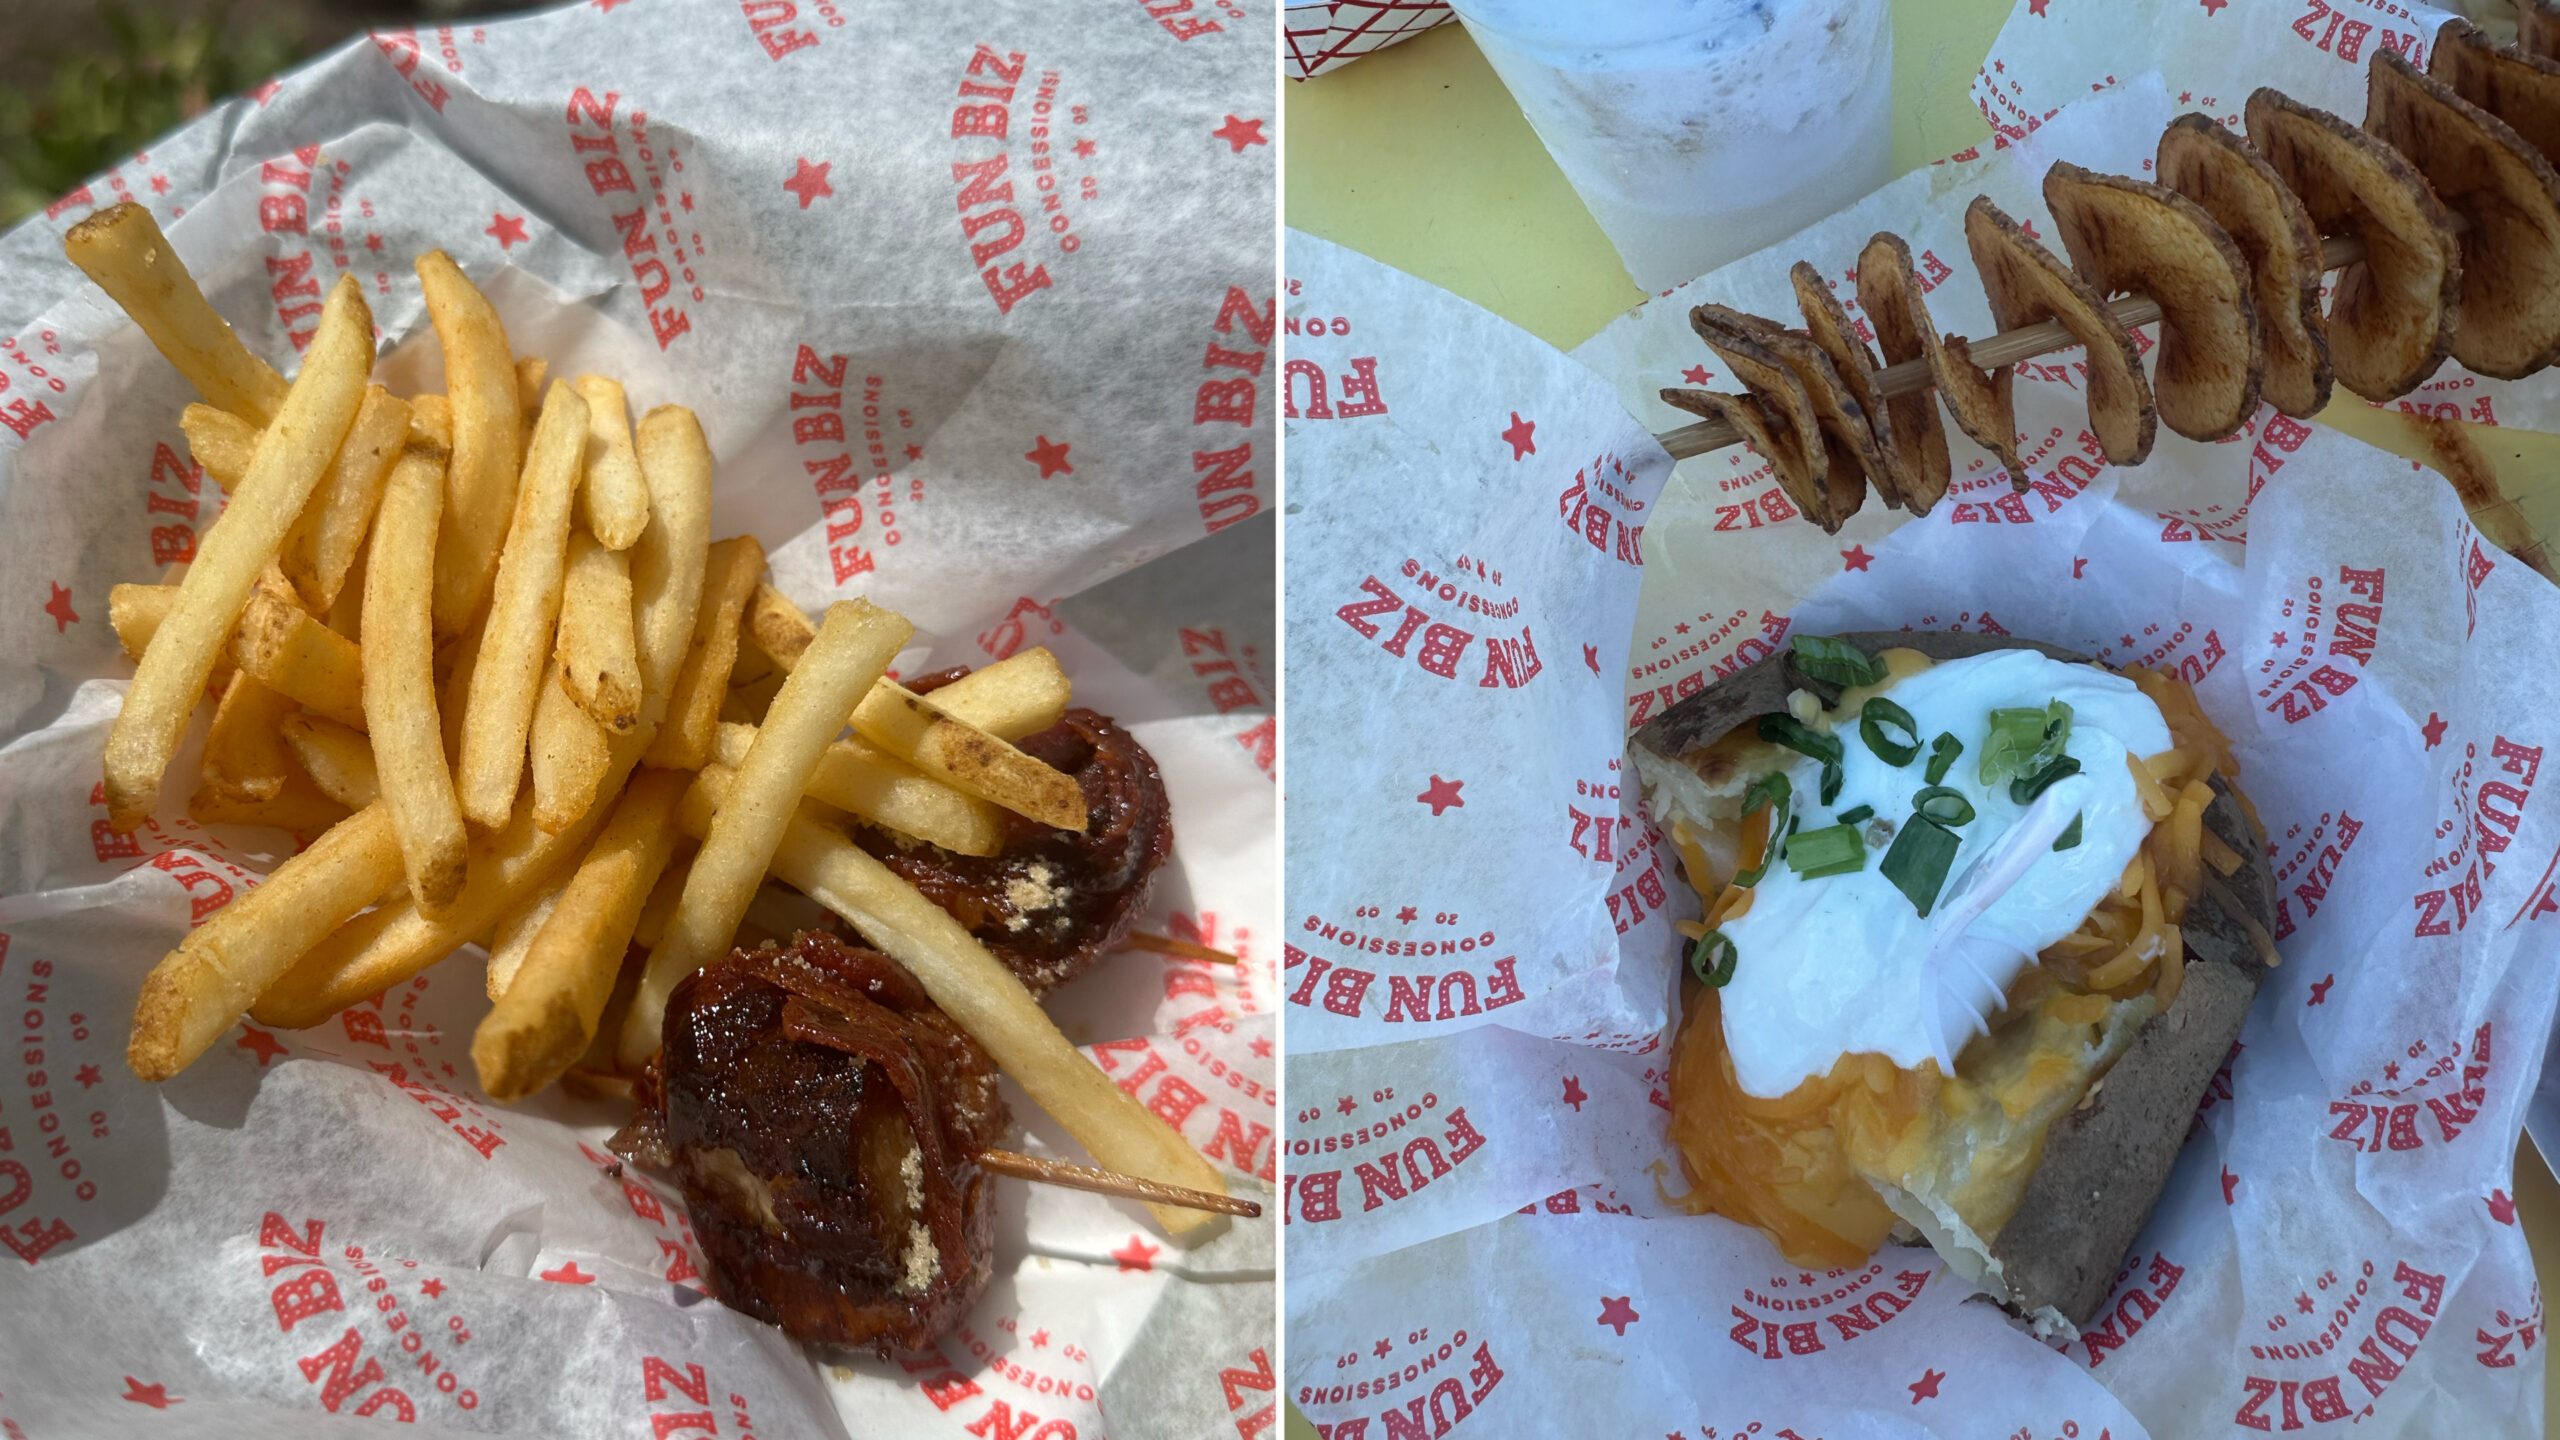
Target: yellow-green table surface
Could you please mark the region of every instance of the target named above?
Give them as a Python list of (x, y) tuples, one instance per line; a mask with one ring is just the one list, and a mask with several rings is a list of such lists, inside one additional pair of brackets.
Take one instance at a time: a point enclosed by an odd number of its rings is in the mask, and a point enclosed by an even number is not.
[[(1285, 217), (1291, 227), (1347, 246), (1456, 293), (1566, 350), (1643, 300), (1603, 235), (1463, 29), (1452, 23), (1317, 79), (1285, 87)], [(1988, 136), (1967, 94), (1970, 79), (2010, 10), (2009, 0), (1894, 0), (1895, 169), (1905, 172)], [(2560, 436), (2474, 429), (2507, 497), (2518, 500), (2535, 536), (2560, 534)], [(2514, 1192), (2545, 1292), (2560, 1294), (2560, 1184), (2528, 1141), (2517, 1149)], [(2428, 458), (2423, 439), (2401, 416), (2350, 399), (2320, 416), (2322, 421), (2409, 459)], [(2546, 1369), (2546, 1421), (2560, 1408), (2560, 1368)], [(1316, 1433), (1291, 1411), (1290, 1440)]]

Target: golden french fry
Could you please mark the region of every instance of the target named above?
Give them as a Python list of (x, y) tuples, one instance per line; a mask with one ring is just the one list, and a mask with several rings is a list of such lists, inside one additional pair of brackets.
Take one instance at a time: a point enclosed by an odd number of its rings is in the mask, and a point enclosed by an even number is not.
[(453, 412), (448, 396), (429, 393), (416, 396), (410, 400), (413, 437), (450, 452), (453, 432)]
[(624, 390), (618, 381), (598, 375), (581, 375), (574, 386), (589, 405), (590, 440), (583, 490), (585, 520), (589, 531), (608, 549), (622, 552), (634, 544), (650, 521), (650, 493), (635, 449)]
[[(652, 950), (663, 935), (665, 923), (680, 902), (684, 885), (690, 870), (692, 843), (688, 837), (682, 848), (661, 875), (639, 914), (632, 937), (633, 943)], [(619, 1030), (616, 1034), (600, 1037), (600, 1063), (609, 1069)], [(639, 973), (645, 971), (645, 956), (642, 961), (629, 967), (635, 989)], [(626, 1010), (629, 996), (620, 997)]]
[(427, 310), (442, 349), (451, 421), (451, 459), (447, 473), (448, 501), (439, 534), (434, 614), (437, 635), (457, 634), (488, 597), (516, 504), (524, 425), (513, 358), (502, 324), (487, 299), (442, 250), (422, 254), (416, 262)]
[(471, 681), (476, 671), (481, 638), (485, 633), (485, 615), (475, 618), (465, 631), (443, 644), (438, 650), (436, 666), (440, 740), (446, 757), (460, 756), (463, 724)]
[(609, 549), (584, 532), (572, 532), (555, 644), (558, 677), (567, 693), (600, 724), (618, 733), (629, 731), (638, 723), (642, 684), (639, 669), (629, 557), (625, 552)]
[(350, 808), (322, 791), (309, 777), (297, 771), (286, 777), (280, 790), (272, 796), (257, 797), (201, 786), (189, 800), (187, 817), (199, 824), (222, 824), (276, 828), (307, 836), (326, 830), (348, 817)]
[(689, 409), (663, 405), (643, 419), (634, 445), (650, 497), (650, 521), (630, 553), (637, 643), (643, 681), (642, 732), (658, 728), (695, 631), (708, 561), (710, 496), (713, 461), (699, 424)]
[(557, 832), (588, 812), (597, 802), (602, 778), (610, 763), (608, 732), (569, 696), (557, 672), (546, 674), (529, 735), (534, 820), (545, 833)]
[(918, 696), (885, 679), (863, 698), (851, 717), (854, 730), (874, 745), (954, 787), (1056, 828), (1083, 831), (1087, 822), (1083, 792), (1075, 779), (1014, 748), (1008, 743), (944, 712), (931, 697)]
[(405, 448), (384, 487), (362, 593), (368, 649), (362, 669), (361, 692), (373, 754), (390, 816), (398, 835), (413, 903), (435, 915), (452, 903), (465, 883), (467, 835), (448, 763), (434, 678), (432, 612), (437, 544), (446, 492), (446, 453), (420, 438)]
[(331, 631), (361, 646), (361, 622), (365, 579), (370, 543), (358, 550), (343, 577), (336, 598), (322, 619)]
[(778, 668), (788, 671), (816, 632), (816, 625), (795, 604), (769, 584), (759, 584), (745, 621), (757, 648)]
[(226, 494), (235, 488), (249, 466), (260, 432), (257, 426), (226, 409), (200, 402), (190, 403), (181, 414), (181, 426), (193, 457)]
[(127, 200), (95, 212), (71, 228), (63, 240), (65, 255), (114, 299), (158, 349), (208, 401), (261, 427), (271, 422), (284, 404), (288, 386), (274, 369), (250, 354), (228, 324), (213, 310), (145, 207)]
[(297, 767), (282, 732), (282, 720), (296, 712), (296, 702), (248, 675), (236, 673), (217, 705), (200, 763), (202, 790), (231, 800), (262, 800), (275, 798)]
[(1071, 686), (1052, 653), (1044, 647), (1036, 647), (982, 668), (931, 692), (929, 700), (948, 715), (1009, 743), (1057, 725), (1071, 698)]
[(326, 717), (355, 728), (366, 728), (363, 694), (363, 662), (359, 646), (321, 623), (291, 599), (292, 589), (288, 585), (278, 590), (261, 589), (248, 603), (232, 639), (231, 657), (242, 671)]
[(546, 386), (547, 361), (540, 356), (526, 356), (515, 360), (516, 390), (520, 411), (525, 414), (533, 414), (539, 411)]
[[(736, 791), (715, 818), (691, 869), (682, 900), (649, 958), (649, 967), (627, 1017), (619, 1054), (624, 1065), (637, 1066), (657, 1048), (667, 998), (677, 982), (726, 950), (761, 881), (778, 840), (824, 751), (842, 728), (845, 712), (871, 687), (913, 633), (913, 625), (894, 613), (857, 599), (831, 605), (818, 633), (781, 691), (737, 772)], [(720, 632), (733, 640), (737, 621), (734, 609)]]
[(575, 873), (565, 870), (553, 876), (529, 904), (502, 919), (488, 944), (489, 959), (486, 971), (486, 993), (493, 1002), (504, 994), (534, 940)]
[(301, 767), (323, 794), (352, 810), (365, 808), (381, 797), (373, 744), (364, 733), (311, 714), (286, 715), (281, 725), (283, 737)]
[[(1049, 1019), (1019, 979), (943, 909), (827, 825), (820, 824), (805, 804), (791, 816), (775, 850), (771, 873), (850, 922), (865, 940), (905, 965), (952, 1020), (981, 1044), (1002, 1070), (1107, 1169), (1223, 1194), (1223, 1177), (1174, 1130), (1079, 1052)], [(690, 834), (706, 832), (737, 784), (725, 766), (704, 770), (683, 804), (679, 821)], [(1160, 1224), (1176, 1236), (1211, 1222), (1212, 1217), (1191, 1210), (1150, 1206)]]
[(328, 471), (287, 538), (278, 560), (308, 610), (320, 614), (331, 610), (369, 533), (390, 468), (401, 452), (410, 423), (410, 407), (379, 385), (371, 385)]
[(708, 760), (715, 740), (720, 706), (726, 694), (727, 678), (736, 656), (740, 616), (766, 561), (762, 547), (752, 536), (739, 536), (710, 546), (691, 647), (684, 668), (675, 677), (667, 706), (645, 762), (663, 769), (697, 769)]
[(489, 600), (490, 608), (470, 689), (456, 784), (466, 818), (494, 830), (508, 823), (525, 764), (527, 735), (541, 689), (562, 596), (570, 509), (585, 443), (586, 405), (564, 382), (554, 381), (546, 399)]
[[(737, 723), (752, 726), (760, 723), (785, 678), (785, 672), (773, 668), (760, 678), (749, 682), (739, 682), (733, 672), (733, 684), (722, 702), (720, 718), (723, 723)], [(759, 653), (750, 645), (742, 645), (738, 653), (741, 661)]]
[(671, 854), (675, 831), (673, 813), (692, 777), (683, 772), (646, 771), (634, 779), (474, 1037), (472, 1053), (482, 1087), (495, 1099), (517, 1100), (550, 1084), (586, 1051), (611, 992), (638, 916)]
[[(729, 687), (733, 692), (770, 682), (757, 704), (769, 702), (772, 689), (777, 689), (784, 670), (774, 663), (755, 638), (754, 629), (758, 600), (752, 596), (741, 618), (741, 638), (729, 678)], [(760, 592), (770, 587), (759, 584)]]
[(164, 1081), (200, 1057), (261, 993), (316, 943), (400, 881), (400, 855), (385, 808), (376, 804), (339, 823), (189, 935), (148, 974), (137, 1004), (127, 1063), (136, 1075), (149, 1082)]
[(345, 275), (332, 290), (302, 367), (221, 517), (204, 533), (180, 589), (182, 594), (140, 662), (106, 747), (104, 768), (110, 825), (129, 832), (147, 817), (224, 641), (249, 600), (249, 593), (318, 484), (355, 415), (372, 362), (372, 318), (356, 279)]
[[(128, 659), (138, 662), (177, 599), (179, 588), (175, 583), (157, 585), (125, 583), (110, 588), (110, 622)], [(208, 683), (217, 691), (225, 687), (235, 672), (228, 645), (222, 646)]]
[[(839, 740), (825, 749), (805, 791), (808, 796), (955, 853), (992, 857), (1001, 850), (1005, 828), (1000, 808), (933, 779), (859, 741)], [(734, 769), (742, 762), (756, 735), (754, 726), (724, 723), (719, 731), (718, 760)]]

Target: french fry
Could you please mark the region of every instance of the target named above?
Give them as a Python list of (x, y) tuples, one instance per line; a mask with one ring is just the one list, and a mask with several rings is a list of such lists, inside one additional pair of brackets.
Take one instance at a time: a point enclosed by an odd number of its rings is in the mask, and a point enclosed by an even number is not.
[(308, 950), (400, 880), (399, 851), (385, 807), (376, 804), (342, 821), (191, 933), (152, 970), (141, 988), (127, 1060), (135, 1075), (151, 1083), (167, 1079), (200, 1057), (263, 991)]
[(540, 356), (525, 356), (515, 360), (516, 390), (520, 412), (533, 415), (539, 410), (545, 390), (545, 380), (547, 376), (547, 361)]
[(447, 508), (439, 531), (434, 617), (437, 635), (456, 634), (487, 598), (515, 508), (524, 425), (513, 358), (504, 329), (488, 300), (445, 253), (436, 249), (415, 261), (429, 315), (442, 349), (452, 429)]
[(816, 625), (794, 603), (769, 584), (759, 584), (746, 618), (750, 634), (759, 650), (777, 667), (788, 671), (816, 633)]
[[(823, 752), (804, 793), (833, 806), (955, 853), (994, 856), (1002, 847), (1005, 826), (999, 808), (987, 802), (964, 794), (860, 742), (839, 739)], [(719, 731), (718, 760), (735, 769), (755, 739), (755, 726), (725, 723)]]
[[(747, 682), (739, 682), (735, 678), (721, 705), (720, 718), (723, 723), (760, 724), (785, 678), (785, 672), (770, 668), (763, 677)], [(742, 644), (738, 653), (742, 663), (758, 653), (752, 645)]]
[(328, 795), (299, 770), (286, 777), (280, 790), (270, 797), (254, 797), (202, 787), (190, 798), (187, 814), (196, 824), (221, 824), (277, 828), (299, 835), (315, 835), (348, 818), (351, 809)]
[(365, 577), (370, 544), (358, 550), (343, 577), (335, 599), (323, 617), (323, 622), (331, 631), (361, 646), (361, 623)]
[[(1017, 978), (943, 909), (816, 817), (805, 804), (789, 818), (772, 860), (772, 874), (846, 919), (869, 942), (907, 967), (952, 1020), (982, 1045), (1002, 1070), (1106, 1168), (1214, 1193), (1226, 1193), (1221, 1175), (1178, 1134), (1074, 1048)], [(687, 833), (705, 833), (736, 786), (726, 766), (702, 771), (679, 813)], [(1150, 1206), (1160, 1224), (1176, 1236), (1212, 1222), (1210, 1216), (1182, 1209)]]
[(544, 405), (489, 600), (490, 609), (469, 694), (456, 782), (463, 812), (474, 823), (493, 830), (508, 824), (525, 763), (527, 736), (549, 658), (562, 595), (570, 509), (585, 444), (586, 404), (563, 382), (554, 381)]
[(202, 790), (231, 800), (262, 800), (275, 798), (297, 766), (281, 730), (283, 720), (296, 712), (296, 702), (248, 675), (236, 673), (217, 704), (200, 762)]
[(290, 532), (278, 560), (286, 576), (313, 614), (330, 611), (370, 531), (391, 467), (400, 454), (410, 423), (410, 407), (379, 385), (370, 385), (327, 474)]
[(233, 490), (247, 470), (260, 433), (258, 427), (230, 411), (213, 405), (198, 402), (189, 404), (181, 414), (181, 426), (193, 457), (226, 494)]
[(575, 873), (565, 870), (555, 875), (527, 905), (502, 919), (488, 945), (489, 958), (486, 973), (486, 993), (493, 1002), (503, 995), (539, 932), (548, 919)]
[(362, 809), (381, 797), (373, 744), (366, 735), (330, 720), (308, 714), (286, 715), (281, 725), (283, 737), (302, 769), (323, 794), (352, 810)]
[(437, 694), (441, 745), (447, 758), (460, 756), (463, 724), (472, 677), (476, 672), (480, 641), (485, 632), (485, 616), (476, 618), (464, 632), (445, 642), (437, 652)]
[(650, 492), (637, 458), (624, 390), (618, 381), (598, 375), (580, 375), (574, 386), (588, 403), (590, 435), (583, 491), (585, 522), (590, 532), (609, 550), (624, 551), (637, 541), (650, 520)]
[(546, 674), (529, 736), (534, 824), (546, 833), (555, 833), (585, 814), (597, 803), (601, 781), (610, 763), (609, 738), (604, 728), (569, 696), (557, 672)]
[[(726, 950), (763, 877), (773, 851), (821, 756), (843, 726), (843, 715), (880, 676), (914, 631), (906, 619), (863, 600), (835, 603), (781, 692), (739, 768), (734, 794), (715, 818), (690, 871), (684, 895), (650, 958), (647, 972), (626, 1019), (619, 1054), (623, 1066), (636, 1067), (656, 1050), (667, 998), (678, 981)], [(734, 639), (737, 620), (734, 609), (716, 635)], [(742, 607), (746, 591), (740, 586), (735, 597)]]
[(1071, 686), (1052, 653), (1044, 647), (1037, 647), (972, 671), (969, 675), (933, 690), (929, 698), (943, 712), (1009, 743), (1058, 724), (1071, 698)]
[(1043, 824), (1075, 831), (1084, 831), (1087, 821), (1083, 792), (1075, 779), (1014, 748), (1008, 743), (944, 712), (935, 702), (884, 679), (865, 696), (851, 717), (854, 730), (872, 744), (959, 790), (993, 802)]
[(636, 637), (643, 683), (642, 733), (654, 732), (665, 715), (679, 669), (687, 655), (696, 625), (708, 560), (710, 492), (713, 461), (697, 419), (683, 406), (662, 406), (643, 419), (634, 445), (650, 497), (650, 521), (631, 551)]
[[(179, 588), (176, 584), (151, 584), (123, 583), (110, 588), (110, 622), (128, 659), (138, 662), (177, 599)], [(234, 670), (228, 645), (221, 647), (209, 683), (218, 690), (226, 686)]]
[(726, 694), (727, 678), (737, 652), (740, 616), (766, 561), (762, 547), (752, 536), (739, 536), (710, 545), (691, 647), (683, 670), (675, 675), (667, 706), (645, 762), (663, 769), (697, 769), (707, 762), (715, 741), (719, 709)]
[[(639, 914), (632, 937), (633, 942), (645, 948), (654, 948), (663, 934), (666, 921), (679, 903), (691, 863), (691, 837), (687, 837), (683, 848), (663, 872)], [(604, 1063), (611, 1064), (612, 1042), (618, 1039), (617, 1035), (603, 1037)], [(640, 971), (645, 971), (645, 962), (632, 966), (635, 985)]]
[(223, 643), (248, 602), (250, 592), (318, 484), (355, 415), (372, 362), (371, 316), (358, 283), (350, 274), (333, 287), (303, 365), (220, 519), (205, 532), (181, 586), (180, 598), (141, 660), (107, 744), (103, 761), (110, 826), (128, 832), (146, 819)]
[(536, 1092), (556, 1079), (587, 1050), (611, 992), (639, 914), (671, 854), (675, 830), (672, 816), (692, 777), (683, 772), (646, 771), (629, 786), (499, 998), (475, 1032), (472, 1053), (482, 1087), (494, 1098), (511, 1101)]
[(270, 424), (284, 404), (288, 386), (274, 369), (250, 354), (227, 323), (213, 310), (145, 207), (127, 200), (96, 212), (75, 225), (64, 237), (65, 255), (109, 295), (206, 400), (259, 426)]
[(369, 651), (361, 668), (361, 693), (375, 764), (401, 848), (413, 902), (432, 916), (451, 904), (463, 886), (467, 862), (467, 835), (447, 759), (434, 678), (432, 609), (438, 536), (445, 499), (447, 454), (421, 437), (404, 449), (383, 491), (362, 594)]
[[(733, 692), (757, 686), (761, 682), (770, 681), (771, 685), (762, 696), (762, 702), (769, 702), (771, 689), (778, 689), (780, 677), (785, 673), (770, 657), (756, 640), (754, 630), (759, 597), (751, 597), (741, 619), (741, 639), (729, 679), (729, 687)], [(757, 587), (760, 594), (771, 587), (761, 584)]]
[(607, 548), (583, 531), (572, 536), (554, 649), (559, 679), (566, 693), (600, 724), (617, 733), (630, 731), (638, 723), (641, 688), (628, 553)]
[(232, 638), (231, 656), (241, 671), (323, 715), (354, 728), (367, 728), (363, 696), (363, 661), (358, 645), (328, 628), (288, 597), (294, 593), (289, 585), (279, 590), (262, 589), (249, 601)]
[(429, 393), (416, 396), (410, 400), (413, 435), (433, 445), (450, 451), (453, 437), (453, 415), (449, 398), (440, 394)]

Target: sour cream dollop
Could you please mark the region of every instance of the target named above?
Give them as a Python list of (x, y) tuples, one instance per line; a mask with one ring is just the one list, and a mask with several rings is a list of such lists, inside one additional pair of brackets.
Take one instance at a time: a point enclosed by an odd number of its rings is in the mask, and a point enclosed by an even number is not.
[[(1864, 804), (1898, 828), (1910, 821), (1934, 737), (1951, 731), (1966, 748), (1940, 783), (1961, 791), (1974, 807), (1975, 819), (1953, 830), (1961, 843), (1928, 919), (1879, 869), (1886, 849), (1871, 845), (1858, 872), (1807, 880), (1779, 859), (1758, 882), (1748, 910), (1721, 927), (1738, 951), (1734, 974), (1721, 993), (1722, 1024), (1739, 1083), (1751, 1095), (1778, 1098), (1854, 1053), (1879, 1052), (1904, 1069), (1953, 1056), (2036, 953), (2075, 929), (2118, 882), (2152, 827), (2141, 808), (2127, 761), (2168, 750), (2172, 739), (2158, 707), (2128, 680), (2098, 668), (2015, 649), (1952, 660), (1903, 676), (1881, 690), (1915, 718), (1921, 753), (1905, 766), (1891, 765), (1862, 742), (1854, 708), (1822, 717), (1843, 743), (1843, 782), (1833, 805), (1819, 804), (1821, 762), (1799, 755), (1787, 771), (1803, 829), (1815, 829)], [(1960, 903), (1969, 887), (1993, 871), (2002, 842), (2030, 808), (2011, 801), (2007, 776), (1985, 786), (1978, 777), (1992, 709), (2039, 708), (2058, 698), (2074, 712), (2065, 750), (2081, 771), (2052, 785), (2047, 803), (2081, 815), (2083, 839), (2074, 849), (2042, 852), (1986, 909)]]

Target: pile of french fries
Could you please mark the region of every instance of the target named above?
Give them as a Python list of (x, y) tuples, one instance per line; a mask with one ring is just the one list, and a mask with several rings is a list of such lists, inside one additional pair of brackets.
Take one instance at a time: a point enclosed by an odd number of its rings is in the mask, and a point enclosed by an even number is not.
[[(887, 676), (913, 627), (865, 599), (835, 603), (815, 622), (762, 580), (766, 557), (754, 537), (709, 537), (713, 458), (694, 414), (669, 404), (630, 424), (621, 385), (602, 376), (547, 380), (541, 359), (514, 357), (495, 309), (442, 251), (415, 265), (444, 361), (446, 393), (398, 397), (372, 382), (373, 322), (358, 282), (342, 276), (290, 383), (249, 352), (208, 304), (145, 209), (129, 202), (98, 212), (68, 233), (65, 247), (205, 398), (181, 418), (191, 449), (229, 499), (180, 577), (115, 588), (110, 617), (137, 669), (105, 751), (109, 823), (129, 832), (151, 814), (198, 703), (214, 703), (193, 819), (284, 828), (317, 838), (165, 956), (142, 987), (127, 1060), (155, 1083), (193, 1063), (245, 1013), (275, 1027), (308, 1028), (476, 942), (487, 947), (490, 1009), (471, 1047), (483, 1089), (519, 1100), (575, 1072), (596, 1089), (627, 1081), (658, 1049), (666, 1001), (679, 980), (728, 951), (769, 879), (802, 891), (912, 970), (938, 1004), (1108, 1169), (1221, 1194), (1217, 1170), (1067, 1042), (1015, 976), (948, 914), (846, 837), (849, 816), (965, 854), (996, 854), (1009, 810), (1053, 827), (1085, 828), (1081, 786), (1008, 743), (1057, 723), (1071, 693), (1051, 654), (1033, 649), (921, 698)], [(1210, 1217), (1155, 1205), (1158, 1220), (1177, 1234)]]

